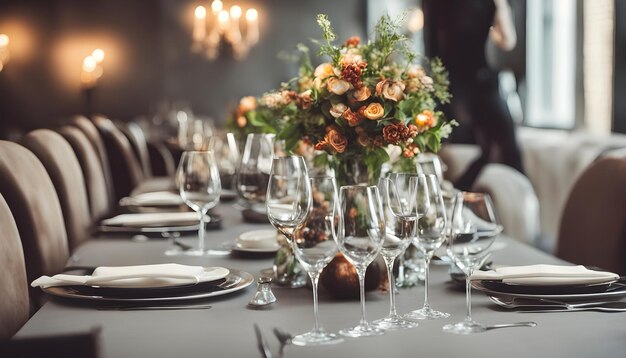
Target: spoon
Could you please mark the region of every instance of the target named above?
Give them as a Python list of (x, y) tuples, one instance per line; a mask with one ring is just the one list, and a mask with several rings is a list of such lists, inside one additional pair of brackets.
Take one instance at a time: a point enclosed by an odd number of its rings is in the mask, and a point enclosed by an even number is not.
[(490, 330), (503, 328), (520, 327), (533, 327), (537, 326), (537, 322), (528, 321), (530, 322), (521, 322), (502, 324), (496, 324), (485, 326), (485, 330)]
[(276, 337), (280, 343), (279, 354), (279, 358), (282, 358), (284, 355), (284, 347), (287, 345), (291, 344), (292, 339), (292, 335), (278, 328), (274, 328), (273, 331)]

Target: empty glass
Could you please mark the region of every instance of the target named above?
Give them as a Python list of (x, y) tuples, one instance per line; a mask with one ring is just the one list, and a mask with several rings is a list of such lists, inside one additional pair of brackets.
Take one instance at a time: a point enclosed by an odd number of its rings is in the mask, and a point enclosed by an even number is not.
[(471, 284), (470, 277), (475, 269), (480, 266), (489, 249), (502, 229), (495, 216), (492, 202), (488, 194), (463, 192), (456, 195), (451, 224), (449, 226), (450, 233), (447, 245), (448, 254), (465, 275), (466, 281), (466, 301), (467, 315), (464, 321), (454, 324), (449, 324), (443, 327), (443, 331), (452, 333), (467, 334), (485, 331), (485, 326), (473, 320), (471, 316)]
[(244, 200), (244, 204), (247, 209), (254, 209), (258, 211), (265, 211), (264, 203), (268, 186), (269, 175), (272, 165), (272, 160), (274, 156), (273, 135), (269, 134), (250, 133), (247, 137), (240, 165), (237, 172), (236, 189), (240, 197)]
[(183, 153), (176, 175), (180, 194), (185, 203), (199, 214), (198, 246), (196, 249), (184, 250), (177, 252), (178, 253), (187, 255), (198, 256), (217, 253), (212, 251), (205, 251), (205, 219), (207, 212), (217, 204), (219, 200), (221, 189), (221, 184), (216, 162), (212, 151), (187, 151)]
[[(428, 208), (423, 216), (419, 219), (418, 232), (414, 239), (415, 246), (421, 251), (424, 256), (425, 264), (425, 283), (424, 304), (422, 308), (408, 313), (404, 318), (424, 320), (422, 319), (428, 319), (447, 318), (450, 314), (438, 311), (431, 309), (428, 299), (429, 279), (429, 268), (431, 259), (435, 250), (439, 248), (445, 240), (446, 216), (446, 208), (443, 199), (439, 183), (435, 175), (426, 175), (425, 178), (428, 195)], [(420, 181), (419, 176), (410, 179), (413, 181)], [(419, 194), (415, 197), (418, 201), (422, 199)]]
[(313, 286), (313, 293), (315, 325), (312, 331), (293, 337), (292, 343), (296, 345), (314, 345), (338, 343), (344, 340), (336, 335), (325, 331), (319, 324), (318, 303), (318, 282), (322, 271), (335, 256), (338, 249), (332, 235), (332, 229), (334, 212), (337, 201), (337, 189), (334, 177), (323, 176), (310, 178), (312, 194), (312, 206), (304, 222), (296, 229), (292, 246), (297, 258), (309, 275)]
[[(379, 189), (386, 217), (386, 236), (381, 250), (381, 254), (385, 262), (388, 276), (390, 300), (390, 311), (388, 316), (373, 322), (378, 328), (389, 330), (417, 327), (417, 323), (406, 320), (397, 314), (395, 298), (395, 278), (393, 274), (394, 263), (397, 257), (403, 254), (412, 241), (415, 234), (417, 219), (417, 212), (415, 206), (416, 201), (407, 200), (416, 189), (410, 187), (409, 175), (401, 175), (393, 174), (388, 178), (382, 178), (379, 182)], [(399, 193), (408, 194), (404, 196)]]
[(357, 337), (378, 335), (385, 334), (383, 331), (369, 324), (365, 319), (365, 299), (364, 280), (367, 267), (379, 253), (385, 239), (385, 229), (384, 214), (378, 188), (374, 186), (353, 185), (349, 186), (342, 186), (339, 193), (338, 210), (334, 213), (337, 226), (333, 233), (339, 249), (344, 256), (356, 269), (360, 287), (361, 317), (358, 325), (352, 328), (341, 330), (340, 334), (350, 337)]

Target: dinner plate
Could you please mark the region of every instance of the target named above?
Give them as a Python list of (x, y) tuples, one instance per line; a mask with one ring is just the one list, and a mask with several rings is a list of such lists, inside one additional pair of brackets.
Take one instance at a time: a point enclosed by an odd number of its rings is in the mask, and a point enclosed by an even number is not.
[(538, 294), (552, 295), (559, 294), (570, 294), (593, 293), (606, 292), (616, 280), (601, 283), (585, 284), (563, 285), (534, 285), (509, 283), (498, 280), (481, 280), (481, 284), (485, 287), (492, 290), (505, 293)]
[(279, 243), (274, 246), (270, 247), (256, 248), (252, 248), (241, 246), (241, 245), (237, 243), (233, 245), (232, 244), (231, 250), (242, 252), (257, 253), (270, 253), (277, 252), (280, 247)]
[(104, 302), (122, 302), (129, 303), (152, 302), (164, 302), (199, 299), (214, 297), (223, 295), (238, 291), (247, 287), (254, 281), (254, 277), (249, 273), (234, 269), (229, 269), (229, 273), (224, 279), (213, 282), (209, 282), (192, 285), (186, 285), (173, 287), (144, 289), (134, 288), (117, 288), (113, 289), (109, 288), (105, 289), (82, 286), (65, 286), (45, 288), (42, 290), (51, 295), (58, 297), (85, 301)]
[(613, 283), (603, 290), (599, 292), (569, 293), (555, 293), (551, 294), (541, 293), (531, 293), (509, 292), (505, 292), (491, 288), (485, 287), (482, 281), (472, 281), (472, 287), (479, 291), (483, 292), (489, 296), (498, 297), (510, 297), (534, 299), (545, 299), (559, 301), (580, 301), (603, 300), (617, 300), (626, 297), (626, 285)]
[[(181, 233), (194, 232), (198, 232), (199, 225), (197, 221), (194, 223), (182, 223), (179, 225), (152, 226), (153, 225), (143, 226), (111, 225), (100, 225), (95, 228), (97, 232), (104, 233), (135, 234), (153, 234), (177, 232)], [(209, 230), (212, 229), (220, 229), (222, 224), (222, 217), (211, 213), (209, 221), (205, 223), (205, 228)]]

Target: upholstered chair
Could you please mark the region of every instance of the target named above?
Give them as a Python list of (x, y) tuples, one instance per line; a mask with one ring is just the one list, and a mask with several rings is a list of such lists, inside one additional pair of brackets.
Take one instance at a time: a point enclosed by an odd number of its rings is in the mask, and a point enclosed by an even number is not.
[(144, 176), (139, 162), (133, 151), (131, 144), (121, 131), (115, 125), (110, 119), (100, 116), (95, 116), (93, 121), (102, 137), (107, 151), (113, 182), (115, 195), (114, 197), (116, 201), (123, 197), (128, 195), (137, 185), (143, 181)]
[[(19, 144), (6, 141), (0, 141), (0, 191), (10, 208), (18, 228), (24, 253), (28, 283), (43, 275), (55, 275), (63, 270), (69, 257), (68, 242), (60, 203), (54, 186), (45, 168), (33, 153)], [(34, 305), (38, 308), (42, 295), (40, 289), (30, 289), (30, 298)]]
[(98, 155), (93, 146), (83, 131), (74, 126), (66, 125), (57, 130), (71, 146), (80, 164), (85, 182), (89, 203), (92, 222), (96, 222), (108, 215), (110, 215), (113, 207), (107, 189), (106, 181), (103, 172), (102, 166), (99, 160)]
[(94, 123), (85, 117), (81, 116), (75, 116), (70, 120), (70, 124), (81, 130), (89, 140), (97, 154), (102, 170), (104, 179), (107, 189), (107, 194), (111, 203), (115, 202), (114, 188), (109, 161), (109, 158), (102, 138)]
[(626, 158), (603, 157), (591, 164), (579, 177), (571, 191), (563, 212), (560, 227), (556, 255), (561, 258), (577, 264), (599, 267), (624, 275), (626, 274)]
[(84, 176), (79, 162), (71, 146), (60, 134), (48, 129), (39, 129), (29, 133), (21, 139), (21, 143), (37, 156), (46, 169), (55, 187), (63, 213), (66, 231), (70, 250), (72, 251), (89, 237), (92, 224)]
[(20, 327), (28, 320), (29, 314), (28, 287), (23, 251), (18, 230), (9, 207), (3, 197), (0, 194), (0, 261), (2, 265), (0, 272), (0, 341), (11, 338)]
[(153, 176), (148, 145), (143, 131), (137, 123), (131, 122), (126, 123), (118, 122), (116, 125), (128, 139), (135, 154), (141, 166), (141, 168), (145, 178), (149, 178)]

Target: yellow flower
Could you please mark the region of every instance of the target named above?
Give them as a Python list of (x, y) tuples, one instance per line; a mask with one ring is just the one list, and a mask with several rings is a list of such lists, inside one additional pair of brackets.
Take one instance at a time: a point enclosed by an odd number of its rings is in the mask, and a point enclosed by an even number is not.
[(422, 112), (416, 115), (415, 119), (415, 123), (418, 128), (418, 131), (421, 133), (433, 127), (437, 124), (437, 120), (433, 112), (429, 110), (423, 110)]

